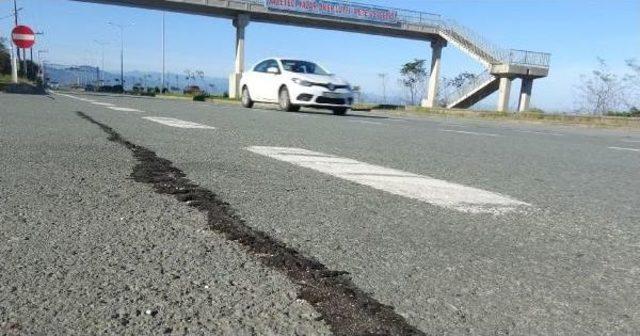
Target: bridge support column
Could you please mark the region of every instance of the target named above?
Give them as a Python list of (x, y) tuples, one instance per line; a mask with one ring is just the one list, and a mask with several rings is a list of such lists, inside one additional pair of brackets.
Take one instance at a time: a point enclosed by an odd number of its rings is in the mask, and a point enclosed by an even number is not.
[(236, 40), (234, 73), (231, 74), (229, 80), (229, 96), (232, 100), (240, 97), (240, 89), (239, 87), (241, 78), (244, 71), (245, 53), (245, 29), (248, 25), (250, 21), (249, 15), (244, 14), (240, 14), (233, 20), (233, 24), (236, 28)]
[(524, 77), (523, 76), (522, 81), (521, 88), (518, 107), (518, 112), (524, 112), (529, 110), (533, 83), (533, 79)]
[(501, 77), (499, 84), (499, 93), (497, 111), (500, 112), (507, 112), (509, 108), (509, 102), (511, 87), (511, 78), (507, 77)]
[(432, 108), (437, 106), (438, 94), (439, 90), (440, 74), (441, 62), (442, 50), (447, 44), (445, 40), (440, 40), (431, 42), (432, 51), (431, 66), (429, 80), (426, 94), (426, 98), (422, 100), (421, 106), (423, 107)]

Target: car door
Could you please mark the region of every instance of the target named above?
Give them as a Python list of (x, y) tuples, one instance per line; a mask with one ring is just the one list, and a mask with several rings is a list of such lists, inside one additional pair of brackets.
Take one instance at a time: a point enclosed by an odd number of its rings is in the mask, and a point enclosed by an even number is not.
[[(272, 102), (278, 102), (278, 89), (281, 81), (281, 77), (282, 71), (277, 61), (272, 59), (273, 60), (268, 60), (264, 74), (263, 81), (263, 93), (264, 100)], [(276, 73), (268, 71), (272, 69), (277, 69)]]
[(253, 70), (248, 74), (248, 79), (244, 82), (247, 84), (251, 96), (254, 101), (265, 101), (265, 95), (266, 91), (264, 87), (267, 75), (266, 71), (270, 60), (268, 60), (261, 62), (255, 66)]

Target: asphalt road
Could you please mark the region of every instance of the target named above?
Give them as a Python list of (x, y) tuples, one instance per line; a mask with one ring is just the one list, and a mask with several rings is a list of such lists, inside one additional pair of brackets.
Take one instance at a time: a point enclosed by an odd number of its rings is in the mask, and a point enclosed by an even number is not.
[[(241, 238), (231, 239), (227, 231), (214, 229), (201, 210), (170, 195), (156, 193), (159, 187), (131, 177), (140, 158), (134, 150), (107, 138), (106, 126), (131, 144), (143, 147), (167, 160), (193, 184), (226, 202), (240, 224), (259, 233), (332, 271), (347, 272), (350, 284), (371, 300), (394, 309), (400, 323), (432, 335), (571, 335), (636, 334), (640, 323), (640, 132), (514, 123), (479, 122), (460, 119), (404, 117), (362, 113), (341, 117), (318, 111), (286, 113), (267, 108), (247, 110), (232, 106), (168, 100), (72, 94), (44, 96), (0, 95), (0, 150), (2, 154), (0, 248), (0, 334), (157, 334), (161, 333), (289, 335), (346, 334), (337, 317), (345, 311), (321, 306), (323, 298), (300, 294), (306, 284), (288, 269), (270, 264)], [(355, 306), (355, 315), (379, 317)]]

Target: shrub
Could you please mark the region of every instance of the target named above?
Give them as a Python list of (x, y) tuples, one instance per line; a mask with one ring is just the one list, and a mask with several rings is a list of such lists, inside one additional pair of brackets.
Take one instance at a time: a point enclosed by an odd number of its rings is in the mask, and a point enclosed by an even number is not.
[(193, 97), (193, 101), (198, 101), (203, 102), (207, 100), (205, 99), (209, 97), (208, 94), (198, 94)]

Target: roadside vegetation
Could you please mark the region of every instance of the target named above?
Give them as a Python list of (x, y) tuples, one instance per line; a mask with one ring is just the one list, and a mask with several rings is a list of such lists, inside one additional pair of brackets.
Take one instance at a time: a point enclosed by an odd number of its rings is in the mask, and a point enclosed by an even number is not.
[[(0, 90), (4, 89), (5, 86), (11, 83), (11, 57), (10, 52), (7, 46), (9, 42), (4, 38), (0, 38)], [(20, 83), (31, 83), (41, 81), (38, 77), (40, 70), (40, 66), (31, 60), (27, 60), (26, 63), (28, 71), (28, 77), (22, 64), (19, 67), (18, 75)]]

